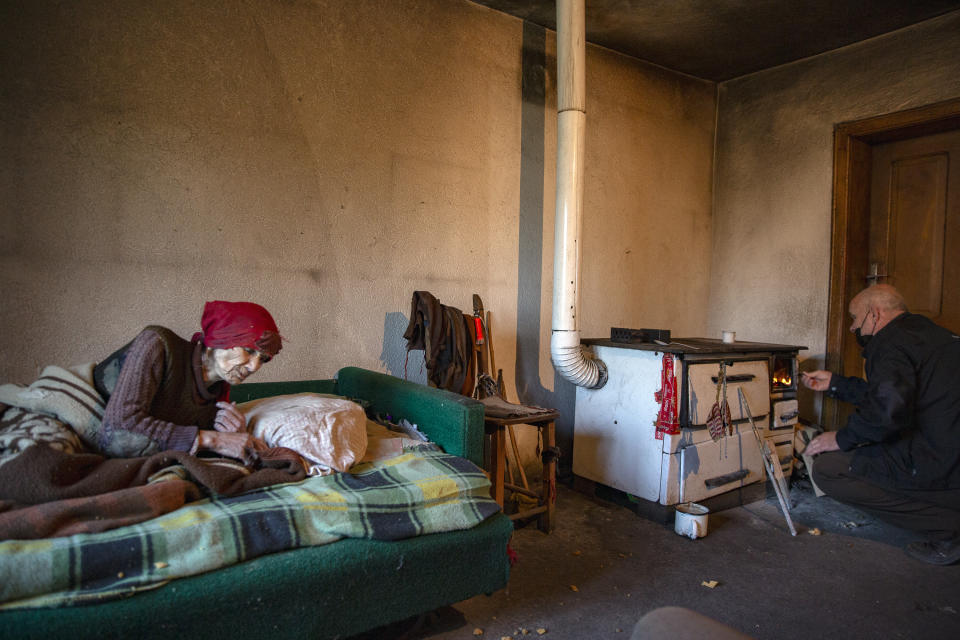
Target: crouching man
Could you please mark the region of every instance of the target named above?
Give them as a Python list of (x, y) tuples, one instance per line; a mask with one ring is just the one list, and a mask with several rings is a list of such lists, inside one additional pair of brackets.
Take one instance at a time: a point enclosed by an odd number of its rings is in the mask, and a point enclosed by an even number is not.
[(874, 285), (855, 295), (848, 308), (853, 321), (850, 328), (863, 350), (867, 380), (818, 371), (803, 375), (804, 386), (857, 406), (842, 429), (817, 435), (804, 452), (816, 456), (811, 475), (819, 488), (834, 499), (857, 508), (891, 524), (921, 534), (922, 540), (908, 544), (905, 550), (912, 557), (928, 563), (946, 565), (960, 561), (960, 383), (960, 337), (922, 316), (908, 312), (903, 297), (890, 285)]

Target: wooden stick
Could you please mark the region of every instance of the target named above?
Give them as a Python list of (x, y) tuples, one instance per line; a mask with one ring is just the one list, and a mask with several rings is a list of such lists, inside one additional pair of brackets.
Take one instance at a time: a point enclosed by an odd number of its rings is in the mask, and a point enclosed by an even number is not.
[(509, 435), (515, 458), (524, 487), (529, 489), (529, 485), (522, 465), (520, 459), (519, 451), (514, 430), (512, 424), (507, 426)]
[(515, 520), (532, 516), (537, 514), (541, 514), (548, 511), (549, 507), (547, 506), (537, 506), (539, 507), (534, 507), (528, 510), (521, 511), (510, 515), (509, 517), (511, 520)]
[(489, 356), (489, 363), (490, 375), (493, 376), (496, 371), (493, 344), (491, 330), (492, 323), (491, 322), (491, 313), (488, 309), (486, 313), (486, 339)]
[(738, 392), (742, 410), (745, 412), (750, 422), (767, 472), (770, 477), (782, 511), (792, 536), (798, 535), (789, 512), (789, 508), (786, 497), (786, 486), (779, 460), (772, 453), (761, 435), (755, 423), (748, 403), (742, 388), (738, 388)]
[(517, 493), (539, 500), (543, 497), (532, 489), (526, 489), (518, 485), (511, 483), (505, 483), (505, 488)]

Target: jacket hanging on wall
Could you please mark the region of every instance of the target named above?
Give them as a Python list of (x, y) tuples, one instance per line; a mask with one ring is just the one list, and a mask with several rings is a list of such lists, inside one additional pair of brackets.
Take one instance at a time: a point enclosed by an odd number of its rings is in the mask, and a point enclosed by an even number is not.
[(427, 291), (415, 291), (412, 298), (410, 322), (403, 336), (407, 341), (407, 350), (424, 350), (429, 383), (433, 386), (464, 394), (464, 387), (471, 371), (473, 354), (473, 336), (471, 332), (470, 317), (466, 316), (457, 308), (444, 305)]

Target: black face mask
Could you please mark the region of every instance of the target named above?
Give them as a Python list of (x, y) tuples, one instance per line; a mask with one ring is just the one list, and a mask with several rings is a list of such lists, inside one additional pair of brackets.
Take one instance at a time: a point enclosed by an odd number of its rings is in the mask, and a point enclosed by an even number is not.
[(856, 341), (861, 348), (861, 349), (865, 349), (873, 337), (873, 334), (867, 335), (862, 334), (861, 330), (866, 320), (867, 316), (866, 315), (860, 325), (854, 332)]

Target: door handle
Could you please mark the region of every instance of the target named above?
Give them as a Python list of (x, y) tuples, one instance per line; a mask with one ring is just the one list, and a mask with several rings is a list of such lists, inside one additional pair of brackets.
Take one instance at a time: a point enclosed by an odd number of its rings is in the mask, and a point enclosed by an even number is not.
[(865, 276), (865, 278), (870, 285), (876, 284), (881, 278), (888, 278), (887, 274), (881, 272), (883, 269), (884, 264), (877, 262), (870, 263), (870, 273)]

